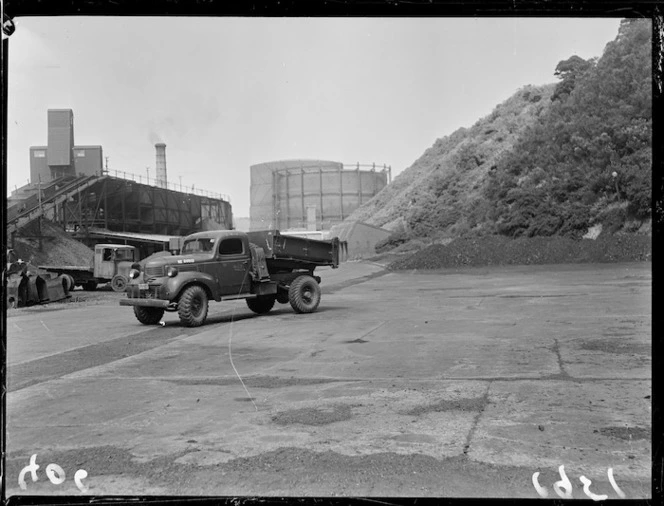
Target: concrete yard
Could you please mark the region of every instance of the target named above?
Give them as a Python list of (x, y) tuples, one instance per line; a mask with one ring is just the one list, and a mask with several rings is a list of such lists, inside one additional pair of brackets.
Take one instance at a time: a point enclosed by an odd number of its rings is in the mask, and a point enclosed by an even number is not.
[[(553, 486), (566, 475), (573, 498), (606, 494), (610, 499), (651, 497), (651, 263), (497, 267), (429, 272), (386, 272), (373, 263), (346, 263), (338, 271), (320, 270), (324, 295), (317, 313), (297, 316), (288, 305), (277, 305), (269, 315), (254, 316), (243, 302), (211, 303), (208, 323), (201, 328), (182, 328), (176, 314), (166, 313), (163, 326), (149, 327), (139, 324), (130, 309), (117, 305), (121, 294), (96, 292), (96, 303), (75, 302), (9, 311), (7, 322), (8, 369), (6, 494), (309, 496), (559, 497)], [(25, 491), (19, 487), (19, 474), (36, 453), (36, 481), (25, 471)]]

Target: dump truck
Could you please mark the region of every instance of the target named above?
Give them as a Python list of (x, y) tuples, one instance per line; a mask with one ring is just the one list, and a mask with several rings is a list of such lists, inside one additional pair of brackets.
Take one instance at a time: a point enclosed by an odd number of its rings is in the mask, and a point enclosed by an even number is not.
[(126, 290), (126, 297), (120, 300), (121, 306), (131, 306), (138, 321), (146, 325), (158, 324), (166, 311), (177, 312), (181, 323), (189, 328), (202, 325), (207, 318), (209, 301), (245, 299), (249, 309), (258, 314), (268, 313), (277, 302), (283, 304), (289, 303), (296, 313), (311, 313), (317, 309), (321, 298), (320, 277), (314, 275), (315, 268), (323, 266), (339, 267), (339, 244), (337, 239), (326, 241), (281, 235), (277, 229), (245, 233), (237, 231), (209, 231), (195, 233), (184, 238), (181, 253), (177, 255), (159, 257), (145, 263), (143, 268), (137, 263), (132, 266)]
[(70, 290), (77, 286), (81, 286), (86, 290), (94, 291), (99, 284), (110, 282), (113, 290), (117, 292), (123, 292), (129, 280), (129, 272), (133, 264), (138, 261), (138, 253), (135, 247), (127, 245), (113, 244), (96, 244), (94, 250), (94, 259), (93, 267), (83, 266), (49, 265), (39, 265), (40, 269), (69, 277), (71, 285)]

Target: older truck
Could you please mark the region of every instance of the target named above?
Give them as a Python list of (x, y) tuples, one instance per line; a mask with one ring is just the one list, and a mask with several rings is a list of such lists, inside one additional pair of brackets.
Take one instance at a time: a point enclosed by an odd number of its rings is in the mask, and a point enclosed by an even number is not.
[(188, 327), (200, 326), (205, 322), (208, 312), (208, 302), (238, 299), (245, 299), (249, 309), (258, 314), (268, 313), (276, 303), (289, 303), (297, 313), (310, 313), (316, 311), (321, 298), (320, 277), (314, 275), (315, 268), (321, 266), (339, 267), (339, 243), (337, 239), (325, 241), (282, 235), (276, 229), (246, 233), (235, 231), (211, 231), (195, 233), (184, 238), (180, 255), (158, 257), (145, 263), (142, 271), (139, 263), (132, 265), (126, 290), (127, 296), (119, 302), (123, 306), (132, 306), (137, 320), (146, 325), (158, 324), (166, 311), (177, 311), (182, 324)]
[(38, 268), (54, 273), (68, 277), (70, 285), (67, 289), (71, 290), (76, 286), (81, 286), (86, 290), (95, 290), (98, 284), (110, 282), (113, 290), (119, 292), (124, 291), (128, 281), (128, 277), (131, 266), (138, 260), (138, 255), (135, 247), (127, 245), (113, 244), (96, 244), (94, 250), (93, 267), (81, 266), (53, 265), (40, 265)]

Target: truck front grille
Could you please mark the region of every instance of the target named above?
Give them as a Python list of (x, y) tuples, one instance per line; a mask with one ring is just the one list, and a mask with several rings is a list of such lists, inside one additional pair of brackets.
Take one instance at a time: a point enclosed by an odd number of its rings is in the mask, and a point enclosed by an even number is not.
[(159, 277), (164, 275), (164, 270), (163, 266), (159, 266), (157, 267), (146, 267), (145, 270), (145, 275), (148, 277)]

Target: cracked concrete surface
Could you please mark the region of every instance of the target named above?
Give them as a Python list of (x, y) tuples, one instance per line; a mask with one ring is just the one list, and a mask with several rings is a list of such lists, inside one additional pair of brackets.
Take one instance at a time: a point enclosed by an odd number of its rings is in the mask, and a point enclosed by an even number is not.
[(541, 483), (550, 488), (563, 464), (575, 487), (575, 498), (584, 498), (579, 476), (592, 478), (594, 491), (616, 497), (606, 475), (609, 467), (629, 499), (649, 497), (651, 439), (650, 264), (515, 267), (420, 273), (388, 273), (377, 277), (378, 267), (354, 264), (346, 280), (339, 271), (317, 314), (297, 315), (281, 304), (269, 315), (253, 316), (241, 302), (211, 305), (210, 323), (198, 329), (183, 329), (173, 314), (165, 317), (166, 327), (143, 327), (113, 298), (106, 304), (39, 313), (50, 333), (26, 311), (8, 319), (9, 389), (7, 404), (7, 494), (77, 494), (71, 479), (55, 487), (43, 475), (24, 492), (17, 487), (17, 475), (35, 452), (41, 465), (56, 461), (69, 475), (86, 465), (88, 494), (335, 495), (489, 497), (538, 497), (530, 478), (539, 470)]

